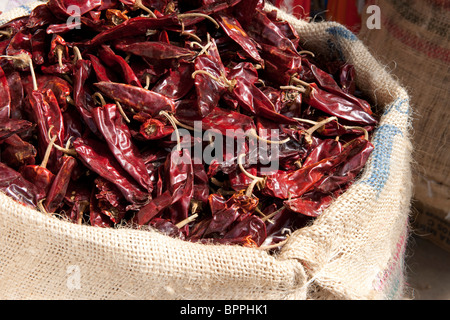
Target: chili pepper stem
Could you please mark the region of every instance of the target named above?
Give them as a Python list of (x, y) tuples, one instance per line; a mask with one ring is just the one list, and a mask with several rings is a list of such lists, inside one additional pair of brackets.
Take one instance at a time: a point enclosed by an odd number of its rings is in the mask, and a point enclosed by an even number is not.
[(142, 10), (148, 12), (151, 18), (157, 18), (153, 11), (152, 11), (144, 5), (143, 6), (142, 0), (136, 0), (135, 3), (135, 7)]
[(130, 120), (125, 113), (119, 101), (115, 100), (116, 106), (117, 104), (118, 110), (119, 112), (127, 123), (128, 123), (132, 122)]
[[(312, 127), (305, 131), (305, 140), (310, 144), (312, 143), (312, 139), (311, 137), (314, 132), (323, 126), (332, 121), (336, 121), (338, 120), (337, 118), (333, 116), (323, 120), (324, 121), (316, 122), (314, 123), (313, 127)], [(300, 121), (305, 121), (304, 119), (294, 118), (295, 120)]]
[(62, 60), (63, 54), (63, 50), (61, 46), (59, 44), (56, 49), (56, 52), (58, 60), (58, 64), (61, 69), (63, 68), (63, 64)]
[(238, 158), (238, 163), (239, 167), (244, 174), (248, 177), (252, 179), (252, 181), (248, 187), (246, 191), (246, 196), (251, 197), (254, 188), (257, 183), (264, 185), (266, 180), (265, 178), (255, 176), (246, 171), (244, 167), (243, 168), (242, 158), (245, 157), (245, 154), (240, 154)]
[(258, 135), (255, 129), (251, 129), (250, 132), (250, 136), (254, 137), (261, 141), (265, 142), (269, 144), (280, 144), (278, 145), (284, 144), (290, 141), (290, 139), (289, 137), (283, 140), (279, 141), (268, 140), (263, 138)]
[(303, 54), (308, 54), (312, 56), (313, 57), (315, 57), (315, 54), (312, 52), (307, 50), (303, 50), (297, 53), (300, 55)]
[(364, 138), (365, 140), (369, 140), (369, 134), (367, 130), (365, 128), (357, 126), (344, 126), (344, 128), (350, 130), (352, 129), (359, 130), (363, 131), (364, 134)]
[(196, 213), (183, 220), (175, 225), (176, 227), (180, 229), (186, 225), (194, 221), (199, 215)]
[(216, 22), (217, 21), (208, 15), (201, 13), (181, 13), (183, 14), (178, 14), (178, 19), (181, 20), (185, 18), (189, 18), (194, 17), (194, 18), (198, 17), (202, 17), (207, 19), (213, 23), (215, 25), (216, 29), (220, 29), (220, 25)]
[(281, 208), (275, 211), (270, 214), (263, 217), (262, 220), (262, 221), (266, 222), (268, 220), (272, 218), (282, 211), (283, 210), (285, 209), (285, 206), (282, 206)]
[(106, 102), (104, 98), (99, 92), (95, 92), (92, 96), (93, 97), (95, 102), (99, 102), (103, 107), (106, 103)]
[(79, 60), (82, 60), (83, 59), (80, 51), (78, 47), (76, 46), (73, 47), (74, 55), (74, 63)]
[[(56, 135), (52, 137), (47, 148), (40, 166), (43, 168), (46, 168), (54, 143), (56, 140), (57, 136)], [(48, 133), (50, 137), (50, 132), (53, 128), (53, 126), (52, 125), (49, 129)]]
[(280, 86), (280, 89), (283, 90), (294, 90), (302, 93), (306, 93), (307, 91), (307, 89), (302, 87), (295, 86), (289, 85), (291, 86)]
[(201, 42), (201, 39), (196, 35), (192, 33), (188, 32), (185, 31), (185, 27), (183, 21), (181, 21), (181, 30), (180, 35), (182, 36), (186, 36), (194, 39), (199, 42)]
[(39, 210), (40, 211), (43, 213), (48, 214), (47, 209), (46, 211), (44, 204), (43, 206), (43, 202), (47, 199), (43, 199), (37, 202), (37, 207)]
[(235, 79), (231, 80), (227, 79), (225, 75), (222, 74), (220, 78), (217, 77), (204, 70), (197, 70), (192, 73), (192, 78), (196, 79), (195, 78), (195, 76), (198, 74), (204, 74), (208, 76), (212, 79), (219, 83), (223, 86), (226, 87), (231, 93), (234, 88), (237, 82)]
[(289, 238), (288, 236), (288, 238), (278, 243), (272, 245), (264, 246), (259, 247), (258, 249), (263, 250), (270, 250), (275, 249), (284, 245), (288, 242)]
[(168, 112), (164, 111), (160, 111), (160, 113), (158, 114), (165, 116), (171, 124), (173, 127), (176, 135), (177, 143), (177, 150), (180, 151), (181, 151), (181, 140), (179, 132), (176, 124), (173, 118), (175, 117), (171, 116)]
[(26, 53), (22, 53), (13, 56), (5, 55), (1, 55), (0, 58), (14, 59), (19, 61), (22, 63), (21, 67), (29, 67), (31, 73), (33, 86), (33, 90), (38, 90), (37, 82), (35, 73), (34, 68), (31, 57), (27, 54)]

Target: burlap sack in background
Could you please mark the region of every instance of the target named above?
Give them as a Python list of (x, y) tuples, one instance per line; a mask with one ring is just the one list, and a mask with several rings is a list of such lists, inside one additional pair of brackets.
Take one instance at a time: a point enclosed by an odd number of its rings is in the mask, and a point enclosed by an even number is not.
[[(381, 29), (368, 29), (365, 23), (359, 36), (373, 54), (392, 68), (392, 72), (409, 91), (414, 112), (413, 121), (413, 138), (415, 166), (413, 172), (415, 207), (418, 211), (413, 223), (414, 231), (450, 251), (450, 110), (449, 105), (450, 77), (450, 2), (431, 0), (379, 0), (370, 1), (369, 5), (378, 5), (381, 10)], [(367, 14), (362, 20), (367, 20)]]
[[(355, 64), (358, 75), (358, 85), (372, 99), (377, 101), (382, 113), (382, 119), (373, 139), (375, 148), (361, 177), (310, 226), (294, 232), (279, 254), (273, 256), (260, 249), (231, 246), (195, 244), (167, 237), (156, 232), (126, 229), (105, 229), (72, 224), (21, 206), (0, 193), (0, 298), (7, 299), (396, 299), (402, 298), (405, 291), (404, 252), (408, 237), (408, 221), (411, 193), (411, 174), (410, 111), (408, 94), (369, 53), (360, 41), (346, 29), (337, 23), (305, 23), (279, 11), (279, 16), (291, 22), (299, 32), (306, 48), (325, 58), (341, 57)], [(267, 4), (266, 10), (274, 9)]]

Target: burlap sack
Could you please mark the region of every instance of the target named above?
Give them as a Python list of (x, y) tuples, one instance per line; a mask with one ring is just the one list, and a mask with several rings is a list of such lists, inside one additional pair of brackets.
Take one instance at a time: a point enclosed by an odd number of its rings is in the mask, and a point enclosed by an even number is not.
[[(413, 136), (415, 167), (413, 173), (415, 206), (421, 211), (415, 220), (414, 227), (418, 233), (427, 237), (450, 251), (450, 109), (448, 105), (450, 88), (449, 84), (450, 66), (450, 5), (449, 1), (413, 0), (379, 0), (370, 1), (369, 5), (378, 5), (381, 12), (381, 29), (370, 29), (364, 24), (359, 37), (379, 60), (390, 66), (392, 72), (409, 91), (411, 96), (411, 104), (414, 108), (413, 125), (414, 129)], [(365, 14), (363, 22), (369, 17)]]
[(307, 48), (325, 57), (338, 54), (356, 65), (359, 86), (380, 106), (383, 114), (381, 123), (373, 139), (375, 149), (362, 175), (355, 184), (310, 226), (294, 232), (279, 254), (274, 256), (261, 249), (231, 246), (195, 244), (167, 237), (156, 232), (125, 229), (104, 229), (72, 224), (20, 206), (4, 195), (0, 195), (0, 298), (8, 299), (278, 299), (401, 299), (404, 292), (404, 251), (408, 233), (411, 191), (411, 174), (410, 111), (408, 94), (369, 53), (356, 37), (337, 23), (306, 23), (279, 12), (280, 17), (290, 21), (299, 32)]

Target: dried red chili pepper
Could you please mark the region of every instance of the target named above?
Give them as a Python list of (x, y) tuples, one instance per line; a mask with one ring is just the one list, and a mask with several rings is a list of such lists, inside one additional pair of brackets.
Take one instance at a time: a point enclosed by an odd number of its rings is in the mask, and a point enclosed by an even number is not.
[(117, 73), (119, 73), (122, 79), (128, 84), (135, 86), (142, 87), (141, 83), (135, 74), (133, 70), (125, 60), (125, 59), (118, 55), (114, 53), (114, 51), (108, 46), (102, 45), (97, 52), (98, 52), (98, 56), (102, 63), (108, 67), (114, 70), (121, 70)]
[(36, 186), (32, 183), (28, 181), (18, 172), (4, 164), (0, 162), (0, 190), (12, 198), (21, 203), (28, 206), (34, 207), (36, 208), (39, 202), (44, 199), (45, 195), (44, 190)]
[(79, 158), (88, 168), (109, 181), (115, 184), (127, 200), (131, 203), (139, 206), (145, 204), (149, 199), (149, 195), (138, 186), (120, 165), (106, 146), (99, 141), (87, 138), (78, 138), (72, 143)]
[(264, 67), (264, 61), (259, 54), (258, 49), (256, 44), (246, 33), (242, 27), (237, 19), (231, 16), (220, 14), (218, 22), (227, 35), (242, 47), (247, 54), (255, 61)]
[(8, 80), (2, 68), (0, 66), (0, 121), (5, 121), (10, 118), (11, 106), (11, 100), (9, 86), (8, 84)]
[(35, 126), (33, 123), (27, 120), (15, 119), (11, 119), (4, 121), (0, 121), (0, 142), (14, 134), (20, 134), (33, 129)]
[(129, 129), (118, 110), (116, 104), (105, 104), (107, 105), (93, 109), (92, 113), (96, 124), (103, 137), (106, 141), (111, 152), (122, 167), (126, 171), (143, 187), (150, 192), (152, 191), (152, 186), (150, 177), (148, 173), (144, 162), (140, 155), (138, 150), (131, 138), (131, 134)]
[(52, 213), (56, 212), (60, 208), (62, 204), (68, 188), (71, 178), (72, 173), (77, 163), (76, 159), (70, 156), (62, 156), (62, 163), (58, 172), (55, 177), (49, 190), (45, 201), (44, 206), (47, 212)]
[(106, 82), (102, 81), (94, 84), (105, 96), (118, 101), (123, 104), (125, 108), (132, 108), (136, 113), (141, 111), (147, 113), (152, 116), (158, 115), (160, 111), (175, 111), (175, 105), (173, 100), (155, 92), (142, 88), (121, 83)]
[(6, 164), (10, 167), (17, 170), (22, 166), (27, 165), (34, 165), (37, 152), (35, 148), (32, 144), (21, 139), (17, 134), (13, 134), (1, 142), (2, 147), (1, 158), (2, 162)]

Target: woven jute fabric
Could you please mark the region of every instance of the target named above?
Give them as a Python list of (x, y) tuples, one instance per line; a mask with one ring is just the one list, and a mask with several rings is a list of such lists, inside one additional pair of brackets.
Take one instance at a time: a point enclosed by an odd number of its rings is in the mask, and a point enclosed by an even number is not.
[[(125, 228), (107, 229), (73, 224), (22, 206), (0, 193), (0, 297), (6, 299), (278, 299), (402, 299), (405, 290), (404, 267), (404, 252), (409, 233), (408, 224), (411, 194), (411, 169), (410, 110), (408, 94), (373, 57), (354, 35), (337, 23), (306, 23), (279, 11), (278, 16), (292, 23), (299, 33), (306, 49), (313, 51), (322, 58), (338, 58), (347, 60), (355, 65), (358, 76), (358, 85), (379, 107), (382, 117), (373, 139), (375, 148), (362, 174), (346, 193), (341, 196), (311, 225), (293, 232), (279, 253), (272, 255), (262, 249), (233, 246), (197, 244), (171, 238), (154, 231), (133, 230)], [(266, 10), (276, 9), (266, 4)]]
[[(364, 24), (359, 37), (367, 45), (372, 54), (389, 67), (402, 85), (408, 88), (414, 113), (412, 119), (414, 129), (412, 138), (414, 149), (413, 157), (415, 161), (413, 173), (414, 189), (414, 198), (428, 207), (434, 208), (440, 211), (450, 213), (450, 134), (448, 129), (450, 125), (450, 110), (448, 106), (450, 89), (449, 85), (450, 67), (450, 3), (446, 1), (424, 0), (378, 0), (371, 1), (370, 5), (376, 5), (380, 8), (381, 16), (380, 29), (370, 29)], [(369, 18), (367, 13), (362, 20)]]

